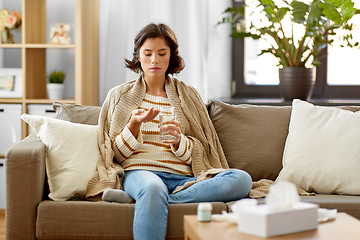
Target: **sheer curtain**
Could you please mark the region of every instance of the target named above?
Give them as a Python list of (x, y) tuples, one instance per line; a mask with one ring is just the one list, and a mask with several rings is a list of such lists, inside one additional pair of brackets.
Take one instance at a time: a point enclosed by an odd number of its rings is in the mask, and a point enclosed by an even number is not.
[(214, 98), (229, 97), (231, 93), (230, 87), (231, 79), (231, 42), (229, 25), (215, 25), (221, 18), (221, 13), (231, 4), (231, 0), (120, 0), (100, 1), (100, 72), (99, 87), (100, 91), (99, 104), (103, 102), (109, 89), (115, 86), (130, 80), (136, 79), (137, 75), (124, 67), (124, 58), (132, 58), (133, 46), (133, 40), (140, 29), (149, 23), (165, 23), (173, 29), (178, 39), (180, 55), (185, 59), (185, 69), (179, 74), (173, 76), (198, 89), (205, 102)]

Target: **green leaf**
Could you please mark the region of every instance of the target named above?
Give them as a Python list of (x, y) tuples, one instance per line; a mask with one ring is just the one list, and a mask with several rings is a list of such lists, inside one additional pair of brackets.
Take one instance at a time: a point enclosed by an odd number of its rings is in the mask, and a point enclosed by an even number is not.
[(267, 48), (269, 49), (265, 49), (261, 50), (261, 53), (257, 55), (259, 56), (263, 55), (265, 53), (271, 53), (272, 54), (276, 51), (272, 48)]
[(350, 0), (327, 0), (330, 2), (337, 8), (341, 9), (341, 13), (344, 19), (347, 20), (351, 18), (355, 14), (357, 9), (354, 8), (354, 3)]
[(275, 5), (275, 4), (273, 0), (259, 0), (260, 4), (264, 6), (267, 5), (272, 7), (273, 9)]
[(323, 12), (325, 16), (326, 17), (337, 24), (341, 24), (342, 18), (341, 20), (341, 15), (333, 4), (329, 2), (326, 1), (319, 3), (319, 5), (322, 9), (323, 7)]
[(302, 2), (297, 1), (293, 1), (291, 4), (292, 9), (293, 11), (293, 15), (292, 13), (295, 22), (301, 23), (305, 22), (305, 17), (309, 10), (309, 5), (306, 4)]
[(323, 14), (323, 10), (319, 5), (320, 1), (316, 0), (314, 1), (313, 1), (311, 5), (311, 9), (308, 17), (308, 21), (311, 27), (315, 25), (320, 21), (321, 17)]
[(314, 66), (318, 66), (322, 63), (318, 60), (314, 60), (313, 63)]
[(236, 7), (229, 7), (222, 13), (232, 13), (234, 8)]
[(275, 12), (273, 8), (269, 6), (264, 6), (264, 11), (266, 12), (266, 16), (269, 20), (269, 21), (273, 22), (277, 22), (277, 20), (275, 16)]
[(243, 38), (250, 37), (256, 40), (257, 39), (258, 39), (262, 36), (254, 34), (253, 34), (246, 32), (238, 32), (234, 31), (236, 32), (232, 32), (231, 37), (234, 38)]
[(239, 8), (235, 6), (231, 7), (230, 7), (226, 9), (223, 13), (236, 13), (240, 12)]
[(279, 12), (278, 10), (280, 20), (282, 20), (285, 16), (290, 10), (289, 8), (283, 7), (279, 9)]

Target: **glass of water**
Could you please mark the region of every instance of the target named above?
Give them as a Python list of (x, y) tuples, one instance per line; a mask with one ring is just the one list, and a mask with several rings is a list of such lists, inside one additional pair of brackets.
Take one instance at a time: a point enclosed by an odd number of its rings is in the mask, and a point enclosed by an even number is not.
[(175, 120), (175, 111), (174, 107), (160, 107), (159, 119), (160, 131), (160, 140), (164, 141), (165, 140), (173, 140), (174, 138), (174, 136), (168, 134), (166, 128), (167, 125), (170, 124), (170, 121)]

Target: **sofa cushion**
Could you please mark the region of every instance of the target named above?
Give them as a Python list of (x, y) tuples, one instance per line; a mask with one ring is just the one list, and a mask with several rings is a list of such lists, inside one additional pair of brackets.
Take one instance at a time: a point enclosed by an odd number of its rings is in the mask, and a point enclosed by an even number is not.
[(54, 110), (56, 111), (55, 118), (72, 122), (93, 125), (97, 125), (100, 110), (101, 106), (90, 106), (71, 104), (62, 103), (58, 102), (54, 102), (53, 105)]
[[(44, 239), (92, 239), (96, 240), (107, 239), (133, 239), (132, 234), (132, 230), (134, 211), (134, 204), (124, 204), (103, 202), (75, 201), (56, 202), (54, 201), (44, 201), (39, 204), (36, 226), (36, 235), (39, 240)], [(183, 224), (183, 216), (186, 214), (192, 214), (193, 215), (197, 213), (197, 203), (187, 203), (185, 204), (168, 204), (169, 213), (167, 231), (167, 239), (184, 239)], [(219, 202), (212, 202), (213, 209), (212, 213), (220, 214), (223, 211), (227, 211), (227, 207), (225, 203)]]
[(84, 198), (88, 182), (95, 172), (96, 167), (96, 163), (100, 155), (97, 143), (97, 126), (73, 123), (66, 121), (43, 116), (23, 114), (21, 118), (31, 126), (36, 134), (46, 146), (46, 170), (50, 192), (49, 197), (54, 200), (67, 200), (71, 198)]
[(326, 107), (316, 106), (310, 103), (299, 100), (294, 100), (293, 103), (288, 137), (287, 138), (283, 158), (283, 167), (277, 180), (283, 180), (290, 181), (307, 191), (313, 191), (325, 194), (345, 194), (360, 195), (360, 163), (359, 159), (360, 147), (360, 112), (354, 112), (334, 107)]
[(338, 212), (344, 212), (357, 218), (360, 219), (360, 196), (341, 195), (331, 194), (333, 195), (323, 194), (318, 194), (315, 196), (302, 196), (300, 197), (302, 202), (308, 202), (317, 204), (322, 208), (333, 209), (337, 209)]
[(248, 172), (255, 181), (265, 178), (275, 180), (282, 167), (282, 155), (288, 130), (288, 126), (290, 118), (291, 107), (287, 106), (280, 107), (274, 106), (262, 106), (242, 104), (240, 105), (231, 105), (213, 99), (208, 105), (208, 111), (218, 135), (226, 157), (230, 167), (244, 170)]

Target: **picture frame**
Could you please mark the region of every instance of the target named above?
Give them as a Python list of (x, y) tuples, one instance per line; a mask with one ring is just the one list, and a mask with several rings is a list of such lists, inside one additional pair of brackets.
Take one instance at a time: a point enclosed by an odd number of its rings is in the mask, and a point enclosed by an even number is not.
[(22, 82), (22, 69), (20, 68), (0, 68), (0, 98), (21, 98), (22, 96), (22, 87), (23, 89)]

